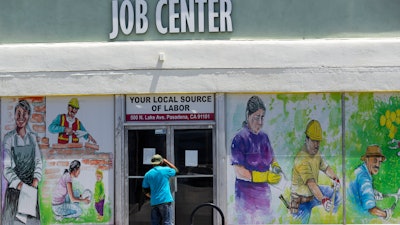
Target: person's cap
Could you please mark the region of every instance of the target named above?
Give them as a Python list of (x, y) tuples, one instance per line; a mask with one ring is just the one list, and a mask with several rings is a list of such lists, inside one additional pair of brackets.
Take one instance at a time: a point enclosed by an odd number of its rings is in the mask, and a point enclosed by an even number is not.
[(72, 106), (74, 108), (79, 109), (79, 102), (77, 98), (73, 98), (69, 101), (68, 105)]
[(158, 165), (162, 163), (163, 161), (163, 157), (161, 155), (157, 154), (156, 154), (152, 156), (151, 160), (151, 164), (154, 165)]
[(368, 157), (382, 157), (384, 162), (386, 159), (387, 158), (383, 155), (381, 150), (379, 146), (377, 145), (372, 145), (367, 147), (366, 152), (361, 158), (361, 160), (365, 161), (364, 160)]

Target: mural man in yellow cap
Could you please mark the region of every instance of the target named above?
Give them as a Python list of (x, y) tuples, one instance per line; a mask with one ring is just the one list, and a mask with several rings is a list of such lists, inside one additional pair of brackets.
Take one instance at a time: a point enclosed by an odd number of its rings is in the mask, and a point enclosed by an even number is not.
[(96, 144), (96, 141), (87, 131), (80, 120), (75, 117), (80, 107), (79, 102), (77, 98), (72, 98), (68, 103), (67, 114), (59, 114), (51, 123), (48, 128), (51, 133), (58, 133), (58, 143), (61, 144), (74, 143), (78, 143), (81, 137), (95, 144)]
[[(340, 186), (340, 182), (338, 177), (322, 156), (319, 150), (320, 142), (322, 139), (322, 129), (320, 123), (316, 120), (311, 120), (308, 124), (305, 133), (306, 136), (305, 143), (302, 148), (297, 154), (295, 158), (292, 174), (292, 180), (291, 195), (290, 210), (294, 218), (300, 220), (304, 224), (309, 223), (309, 221), (313, 207), (320, 205), (322, 205), (327, 212), (336, 212), (341, 200), (339, 193)], [(319, 173), (321, 171), (326, 174), (329, 178), (333, 180), (333, 189), (330, 185), (318, 185)]]
[(391, 217), (393, 212), (393, 208), (383, 209), (377, 207), (376, 200), (383, 200), (383, 194), (377, 190), (373, 188), (373, 180), (372, 176), (378, 174), (381, 164), (387, 159), (382, 153), (381, 148), (377, 145), (372, 145), (367, 147), (366, 152), (361, 158), (364, 163), (354, 170), (354, 175), (355, 179), (351, 181), (349, 186), (348, 193), (349, 198), (350, 202), (354, 205), (353, 209), (359, 211), (360, 218), (365, 219), (369, 219), (378, 216), (388, 221)]

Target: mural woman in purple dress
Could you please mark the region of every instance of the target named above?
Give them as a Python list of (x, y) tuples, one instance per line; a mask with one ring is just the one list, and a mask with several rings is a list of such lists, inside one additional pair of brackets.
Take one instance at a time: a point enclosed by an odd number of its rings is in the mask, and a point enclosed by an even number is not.
[(234, 168), (236, 177), (235, 184), (235, 201), (238, 220), (238, 224), (263, 224), (268, 223), (272, 220), (270, 207), (271, 195), (270, 184), (280, 183), (281, 175), (271, 171), (279, 171), (280, 167), (275, 158), (274, 152), (267, 134), (261, 130), (263, 125), (266, 108), (262, 100), (257, 96), (253, 96), (247, 101), (246, 116), (243, 126), (233, 139), (231, 147), (232, 161)]

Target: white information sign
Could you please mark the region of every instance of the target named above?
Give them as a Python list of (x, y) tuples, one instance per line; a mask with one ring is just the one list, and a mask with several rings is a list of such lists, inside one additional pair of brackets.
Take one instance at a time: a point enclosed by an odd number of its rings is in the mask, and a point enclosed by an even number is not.
[(143, 148), (143, 164), (146, 165), (151, 165), (151, 160), (152, 156), (156, 154), (156, 149), (154, 148)]
[(198, 165), (198, 150), (185, 150), (185, 166), (188, 167), (197, 167)]

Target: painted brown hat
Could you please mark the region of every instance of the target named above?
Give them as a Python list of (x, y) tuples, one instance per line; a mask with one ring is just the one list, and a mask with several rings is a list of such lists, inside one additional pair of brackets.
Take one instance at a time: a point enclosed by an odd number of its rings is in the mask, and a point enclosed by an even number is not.
[(382, 157), (384, 162), (386, 159), (386, 158), (382, 153), (382, 152), (381, 148), (377, 145), (371, 145), (367, 147), (366, 152), (361, 158), (362, 161), (363, 159), (363, 161), (368, 157)]

